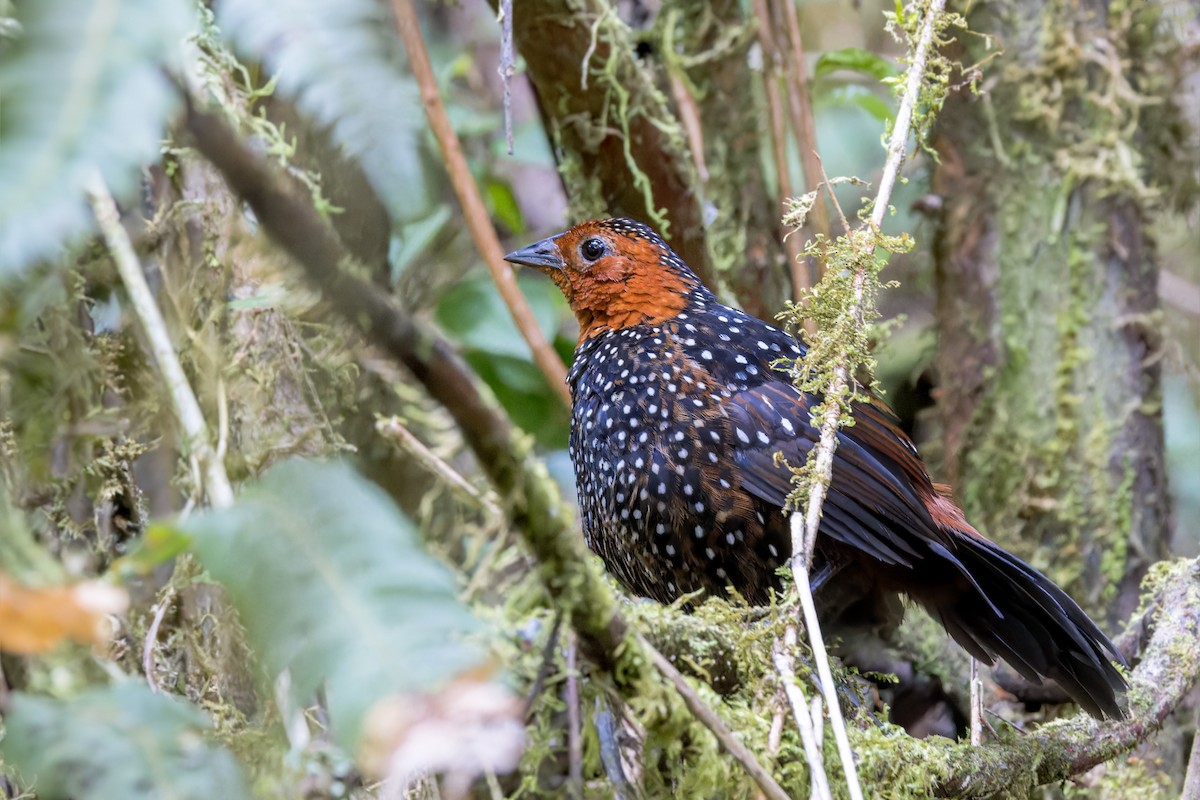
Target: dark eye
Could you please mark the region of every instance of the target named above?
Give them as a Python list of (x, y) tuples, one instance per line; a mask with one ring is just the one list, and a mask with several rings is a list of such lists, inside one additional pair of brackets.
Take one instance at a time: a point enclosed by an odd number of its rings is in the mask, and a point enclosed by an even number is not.
[(589, 261), (594, 261), (604, 254), (605, 250), (604, 242), (600, 239), (596, 238), (589, 238), (583, 242), (581, 249), (582, 255)]

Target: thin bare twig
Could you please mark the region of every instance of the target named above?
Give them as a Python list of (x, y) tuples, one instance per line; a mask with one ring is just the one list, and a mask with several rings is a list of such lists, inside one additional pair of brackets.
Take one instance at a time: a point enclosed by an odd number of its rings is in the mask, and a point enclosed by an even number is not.
[(501, 0), (498, 4), (498, 23), (501, 31), (500, 42), (500, 62), (497, 70), (502, 80), (503, 88), (503, 110), (507, 152), (510, 157), (514, 154), (513, 121), (512, 116), (512, 94), (511, 85), (515, 70), (515, 62), (513, 42), (512, 0)]
[[(851, 800), (862, 800), (863, 795), (837, 694), (837, 686), (833, 678), (809, 579), (809, 568), (812, 556), (811, 552), (795, 551), (791, 560), (794, 581), (799, 595), (802, 614), (821, 685), (829, 711), (829, 716)], [(800, 520), (798, 514), (792, 514), (790, 522), (793, 548), (800, 537)]]
[(182, 429), (186, 449), (197, 459), (210, 503), (215, 509), (232, 505), (234, 495), (223, 464), (212, 448), (205, 419), (177, 356), (164, 320), (146, 280), (131, 241), (121, 223), (115, 202), (101, 175), (97, 172), (89, 179), (87, 191), (93, 210), (110, 253), (115, 263), (132, 305), (145, 333), (153, 355), (165, 382), (168, 393)]
[(707, 706), (674, 665), (639, 633), (636, 638), (660, 673), (673, 685), (685, 704), (699, 722), (710, 730), (724, 749), (739, 763), (769, 800), (789, 800), (788, 795), (743, 743), (733, 733), (713, 710)]
[(458, 491), (470, 498), (490, 517), (495, 520), (504, 520), (503, 510), (490, 498), (486, 496), (468, 481), (457, 471), (431, 450), (394, 416), (377, 421), (375, 428), (383, 437), (393, 441), (414, 457), (429, 471)]
[(812, 786), (811, 797), (815, 800), (830, 800), (831, 792), (821, 753), (818, 746), (817, 722), (812, 716), (807, 699), (795, 675), (793, 653), (797, 640), (796, 625), (788, 625), (783, 642), (776, 641), (772, 649), (773, 662), (781, 677), (782, 685), (793, 711), (810, 770)]
[(703, 132), (700, 119), (700, 113), (695, 100), (680, 76), (673, 71), (669, 76), (669, 83), (680, 121), (684, 129), (689, 148), (701, 183), (707, 183), (709, 176), (704, 154)]
[(982, 682), (978, 675), (978, 663), (975, 657), (970, 657), (970, 690), (969, 695), (970, 701), (970, 742), (972, 746), (980, 746), (982, 742), (983, 716), (983, 689)]
[(834, 191), (833, 185), (828, 176), (823, 165), (823, 160), (819, 154), (814, 154), (821, 174), (822, 180), (821, 184), (827, 193), (837, 213), (844, 232), (848, 235), (852, 232), (849, 223)]
[[(789, 99), (789, 107), (804, 174), (804, 192), (817, 190), (820, 184), (818, 175), (822, 170), (819, 160), (814, 117), (808, 83), (807, 67), (799, 23), (797, 5), (793, 0), (777, 0), (785, 19), (790, 49), (783, 50), (790, 66), (787, 83)], [(818, 194), (811, 213), (812, 227), (819, 233), (829, 234), (829, 216), (827, 208)]]
[[(762, 69), (771, 136), (773, 158), (777, 175), (777, 189), (781, 200), (794, 195), (787, 155), (787, 135), (786, 122), (778, 84), (778, 51), (775, 43), (767, 0), (753, 0), (753, 9), (758, 21), (757, 35), (762, 56)], [(812, 287), (806, 259), (803, 256), (803, 243), (799, 238), (783, 235), (787, 256), (794, 300), (799, 301), (805, 291)]]
[(443, 103), (411, 0), (391, 0), (398, 30), (409, 58), (410, 66), (418, 85), (428, 121), (438, 142), (446, 168), (461, 206), (469, 232), (521, 334), (531, 348), (535, 362), (564, 403), (570, 407), (570, 395), (566, 385), (566, 370), (560, 357), (540, 331), (536, 319), (518, 286), (511, 267), (503, 260), (504, 252), (468, 166), (459, 140), (451, 124)]
[(568, 631), (566, 639), (567, 646), (566, 657), (567, 680), (566, 685), (566, 697), (568, 728), (568, 758), (569, 762), (568, 779), (572, 795), (577, 798), (583, 798), (583, 756), (582, 729), (576, 639), (573, 631)]
[(155, 608), (155, 612), (144, 639), (142, 660), (144, 673), (148, 684), (153, 692), (161, 692), (155, 672), (155, 665), (154, 650), (160, 628), (166, 613), (174, 599), (174, 592), (170, 587)]

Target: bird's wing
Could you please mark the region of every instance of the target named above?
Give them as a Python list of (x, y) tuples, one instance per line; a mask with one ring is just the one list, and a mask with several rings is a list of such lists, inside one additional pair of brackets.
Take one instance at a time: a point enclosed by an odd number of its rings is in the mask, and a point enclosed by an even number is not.
[[(897, 428), (895, 418), (881, 405), (857, 404), (854, 410), (855, 425), (841, 429), (820, 532), (887, 563), (910, 566), (928, 553), (928, 541), (942, 536), (921, 496), (934, 493), (933, 486), (909, 439)], [(782, 381), (770, 381), (732, 396), (721, 404), (731, 425), (731, 440), (744, 489), (766, 502), (781, 508), (793, 487), (791, 471), (777, 460), (780, 456), (793, 466), (803, 466), (820, 433), (810, 423), (810, 410), (817, 400)]]

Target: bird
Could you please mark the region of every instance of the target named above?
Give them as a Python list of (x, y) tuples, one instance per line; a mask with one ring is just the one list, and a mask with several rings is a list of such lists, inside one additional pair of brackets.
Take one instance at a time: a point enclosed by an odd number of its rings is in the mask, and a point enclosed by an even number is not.
[[(791, 465), (803, 464), (820, 437), (810, 415), (822, 397), (796, 389), (784, 366), (804, 356), (807, 347), (784, 330), (723, 303), (649, 225), (631, 218), (590, 220), (504, 256), (507, 262), (545, 272), (562, 292), (581, 331), (567, 379), (572, 400), (569, 441), (584, 539), (619, 583), (635, 595), (669, 603), (694, 592), (721, 595), (733, 590), (751, 604), (766, 604), (781, 585), (780, 570), (792, 557), (788, 516), (783, 512), (793, 486)], [(1116, 647), (1074, 600), (1042, 573), (979, 533), (967, 520), (948, 487), (934, 483), (915, 446), (885, 402), (872, 395), (851, 404), (852, 425), (841, 427), (813, 554), (812, 583), (818, 603), (839, 603), (844, 595), (884, 604), (903, 594), (926, 609), (967, 652), (988, 665), (1001, 658), (1029, 681), (1055, 680), (1076, 703), (1096, 718), (1124, 718), (1126, 681), (1113, 661), (1125, 665)]]

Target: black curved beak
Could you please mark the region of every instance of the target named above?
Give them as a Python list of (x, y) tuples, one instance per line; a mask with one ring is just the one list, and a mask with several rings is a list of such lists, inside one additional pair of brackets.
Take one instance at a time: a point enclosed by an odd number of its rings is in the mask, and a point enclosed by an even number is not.
[(504, 256), (504, 260), (514, 264), (532, 267), (538, 269), (554, 269), (565, 270), (565, 265), (555, 241), (556, 237), (551, 237), (534, 243)]

